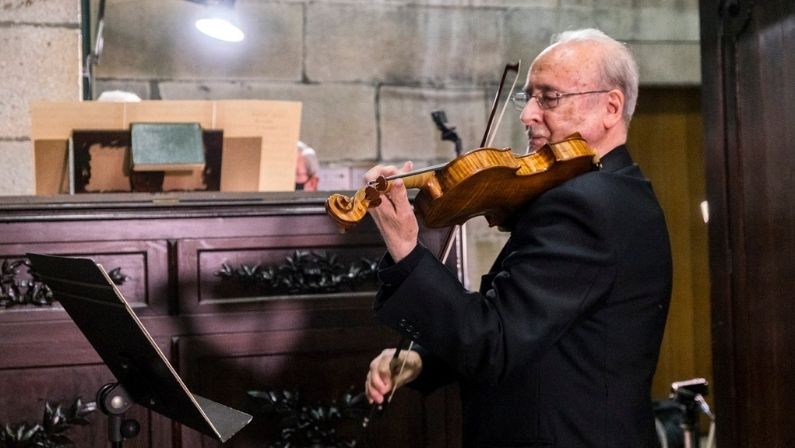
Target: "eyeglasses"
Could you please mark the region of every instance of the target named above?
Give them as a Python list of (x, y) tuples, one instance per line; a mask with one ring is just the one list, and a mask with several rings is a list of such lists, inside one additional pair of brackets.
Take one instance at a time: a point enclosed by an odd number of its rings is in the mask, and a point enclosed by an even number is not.
[(538, 105), (542, 109), (551, 109), (558, 106), (561, 98), (572, 96), (588, 94), (609, 92), (611, 90), (592, 90), (594, 91), (576, 92), (567, 93), (565, 92), (547, 91), (536, 95), (530, 95), (525, 92), (516, 92), (510, 97), (510, 101), (518, 111), (522, 111), (530, 99), (535, 99)]

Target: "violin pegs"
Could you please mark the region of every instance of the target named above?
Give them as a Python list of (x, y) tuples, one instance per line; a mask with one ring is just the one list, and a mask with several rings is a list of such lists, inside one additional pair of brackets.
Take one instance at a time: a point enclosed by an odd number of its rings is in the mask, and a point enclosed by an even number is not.
[(370, 206), (375, 207), (381, 204), (381, 198), (379, 190), (375, 187), (371, 186), (367, 186), (365, 189), (365, 200), (368, 201), (368, 207)]
[(385, 192), (388, 188), (388, 182), (384, 176), (379, 176), (374, 182), (374, 187), (377, 191), (381, 192)]

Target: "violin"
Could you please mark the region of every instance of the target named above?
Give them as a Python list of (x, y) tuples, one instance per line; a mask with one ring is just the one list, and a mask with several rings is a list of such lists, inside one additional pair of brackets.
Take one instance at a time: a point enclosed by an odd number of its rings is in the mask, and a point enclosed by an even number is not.
[(417, 188), (421, 191), (415, 196), (415, 205), (429, 228), (439, 228), (462, 224), (473, 217), (484, 216), (490, 226), (501, 226), (521, 207), (545, 191), (571, 178), (591, 170), (594, 165), (595, 152), (579, 134), (575, 133), (561, 141), (547, 144), (535, 152), (524, 155), (515, 155), (510, 148), (499, 149), (488, 147), (479, 148), (468, 152), (447, 163), (393, 176), (379, 178), (360, 189), (351, 197), (334, 193), (326, 200), (326, 209), (343, 233), (352, 228), (365, 216), (368, 208), (378, 206), (381, 201), (381, 194), (389, 190), (392, 180), (401, 178), (407, 188)]

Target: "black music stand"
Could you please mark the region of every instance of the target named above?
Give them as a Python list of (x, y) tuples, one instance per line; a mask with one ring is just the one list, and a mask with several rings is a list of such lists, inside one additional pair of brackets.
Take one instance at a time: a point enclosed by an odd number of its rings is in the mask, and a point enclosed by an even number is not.
[(54, 295), (94, 348), (119, 382), (105, 385), (98, 391), (97, 404), (109, 418), (109, 440), (113, 447), (120, 447), (124, 438), (134, 437), (137, 423), (123, 420), (123, 414), (134, 402), (224, 443), (251, 421), (252, 416), (191, 393), (156, 344), (102, 266), (90, 259), (54, 256), (28, 253), (28, 257), (35, 272), (52, 290)]

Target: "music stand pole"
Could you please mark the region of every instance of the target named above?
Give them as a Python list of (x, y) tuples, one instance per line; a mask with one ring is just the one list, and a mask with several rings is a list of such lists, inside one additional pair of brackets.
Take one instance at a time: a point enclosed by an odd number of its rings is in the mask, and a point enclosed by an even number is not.
[(124, 414), (134, 403), (125, 389), (118, 383), (109, 383), (100, 388), (97, 393), (97, 402), (101, 410), (108, 418), (108, 439), (112, 448), (122, 448), (123, 441), (134, 437), (140, 432), (140, 425), (135, 419), (124, 419)]

